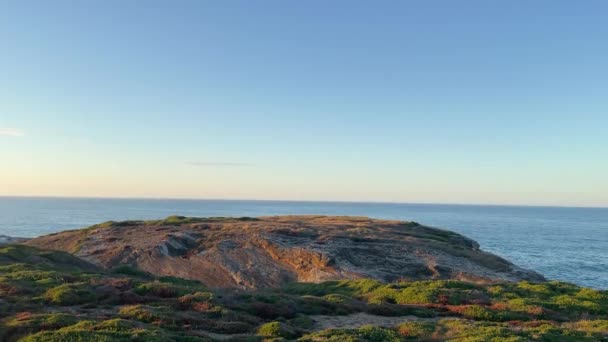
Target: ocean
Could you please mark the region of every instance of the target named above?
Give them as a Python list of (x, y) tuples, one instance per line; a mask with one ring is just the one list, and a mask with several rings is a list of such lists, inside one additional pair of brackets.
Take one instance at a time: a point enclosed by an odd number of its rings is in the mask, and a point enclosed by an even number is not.
[(33, 237), (64, 230), (78, 228), (109, 220), (146, 219), (157, 219), (172, 215), (197, 216), (255, 216), (297, 214), (354, 215), (376, 218), (410, 220), (429, 226), (452, 230), (478, 241), (483, 249), (501, 256), (523, 267), (537, 271), (549, 278), (595, 288), (608, 289), (608, 208), (588, 208), (509, 206), (375, 203), (224, 200), (127, 199), (0, 197), (0, 235)]

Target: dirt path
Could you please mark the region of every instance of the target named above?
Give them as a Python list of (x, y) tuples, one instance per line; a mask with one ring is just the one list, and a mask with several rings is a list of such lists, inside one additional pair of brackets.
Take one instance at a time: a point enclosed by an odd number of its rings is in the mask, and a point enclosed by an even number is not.
[(239, 338), (243, 338), (244, 341), (246, 338), (251, 336), (251, 334), (222, 334), (199, 330), (200, 336), (203, 336), (208, 337), (214, 340), (215, 341), (226, 341), (235, 339)]
[(357, 328), (366, 325), (371, 325), (383, 327), (392, 327), (400, 323), (408, 321), (424, 321), (437, 320), (434, 318), (422, 318), (414, 316), (405, 316), (389, 317), (372, 315), (365, 313), (358, 313), (342, 316), (336, 316), (316, 315), (308, 316), (315, 322), (312, 330), (317, 331), (332, 328)]

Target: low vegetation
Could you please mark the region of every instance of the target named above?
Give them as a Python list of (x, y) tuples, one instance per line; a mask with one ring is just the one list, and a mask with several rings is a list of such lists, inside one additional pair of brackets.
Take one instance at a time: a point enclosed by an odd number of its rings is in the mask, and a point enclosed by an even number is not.
[[(278, 289), (251, 291), (212, 291), (199, 282), (171, 277), (157, 277), (127, 266), (121, 266), (108, 271), (101, 270), (66, 253), (46, 251), (22, 245), (0, 246), (0, 341), (194, 341), (232, 340), (237, 341), (406, 341), (411, 340), (434, 341), (608, 341), (608, 292), (580, 287), (562, 282), (531, 283), (525, 282), (483, 285), (447, 280), (385, 283), (368, 279), (336, 281), (320, 283), (293, 283)], [(358, 316), (371, 321), (339, 328), (321, 329), (319, 323), (326, 317), (337, 319)], [(395, 324), (373, 324), (376, 317), (392, 317)]]

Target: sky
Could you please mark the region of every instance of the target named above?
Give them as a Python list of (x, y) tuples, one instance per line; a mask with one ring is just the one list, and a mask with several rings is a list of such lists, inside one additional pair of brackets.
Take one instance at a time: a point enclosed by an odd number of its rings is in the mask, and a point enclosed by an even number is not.
[(608, 1), (433, 1), (239, 1), (7, 0), (0, 3), (0, 195), (175, 198), (261, 199), (596, 206), (608, 205)]

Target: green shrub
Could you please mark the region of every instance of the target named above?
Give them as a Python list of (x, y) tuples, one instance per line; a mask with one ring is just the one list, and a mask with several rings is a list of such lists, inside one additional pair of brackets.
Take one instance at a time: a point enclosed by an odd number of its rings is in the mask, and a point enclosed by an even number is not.
[[(88, 342), (92, 341), (99, 342), (121, 342), (138, 341), (138, 339), (127, 333), (118, 333), (98, 331), (99, 332), (83, 331), (44, 331), (27, 336), (19, 341), (22, 342), (55, 342), (59, 341), (82, 342)], [(139, 341), (144, 341), (143, 339), (139, 339)], [(146, 341), (152, 341), (151, 339)]]
[(158, 280), (140, 284), (135, 287), (134, 292), (140, 295), (149, 295), (164, 298), (169, 298), (182, 296), (190, 293), (204, 291), (207, 289), (204, 285), (197, 281), (173, 277), (162, 277)]
[(22, 245), (9, 245), (4, 247), (0, 247), (0, 256), (4, 259), (8, 259), (13, 261), (22, 262), (29, 256), (33, 254), (37, 254), (37, 250), (31, 247), (27, 247)]
[(312, 328), (314, 325), (314, 321), (309, 317), (305, 315), (300, 315), (295, 318), (291, 320), (290, 319), (290, 324), (298, 328), (307, 330), (308, 329)]
[(369, 293), (376, 288), (382, 286), (382, 283), (376, 280), (363, 278), (365, 279), (334, 281), (330, 281), (316, 284), (312, 283), (295, 283), (289, 284), (283, 287), (284, 291), (292, 294), (307, 295), (322, 296), (330, 294), (340, 294), (350, 296), (358, 296)]
[(572, 329), (588, 333), (600, 333), (608, 336), (608, 320), (584, 320), (576, 322), (565, 324), (565, 326), (572, 328)]
[(400, 293), (398, 289), (391, 288), (390, 286), (382, 286), (377, 288), (373, 291), (365, 296), (365, 300), (369, 303), (374, 304), (395, 303), (397, 302), (396, 298), (398, 297)]
[(106, 331), (112, 331), (116, 332), (121, 331), (128, 331), (135, 328), (135, 324), (130, 321), (118, 318), (103, 321), (97, 324), (96, 329)]
[(401, 304), (419, 304), (432, 303), (436, 302), (437, 296), (439, 295), (439, 291), (437, 289), (427, 288), (422, 288), (418, 286), (414, 287), (409, 287), (401, 291), (397, 294), (395, 299), (396, 303)]
[(61, 313), (39, 314), (32, 314), (22, 313), (7, 321), (6, 325), (10, 327), (30, 328), (47, 329), (55, 329), (71, 325), (77, 322), (78, 320), (75, 316), (68, 314)]
[(177, 335), (172, 335), (166, 334), (157, 329), (137, 329), (114, 331), (105, 329), (101, 326), (89, 325), (81, 325), (77, 327), (69, 327), (54, 331), (43, 331), (26, 337), (20, 340), (22, 342), (54, 342), (58, 341), (81, 342), (88, 342), (92, 341), (99, 342), (126, 342), (130, 341), (141, 342), (183, 341), (205, 341), (206, 339), (194, 337), (184, 337)]
[(305, 342), (320, 341), (351, 342), (367, 341), (370, 342), (395, 342), (400, 341), (399, 335), (393, 330), (370, 326), (364, 326), (358, 329), (330, 329), (304, 336), (300, 340)]
[(342, 303), (349, 302), (353, 299), (350, 297), (345, 295), (339, 294), (330, 294), (323, 296), (323, 300), (324, 299), (329, 302), (336, 303)]
[(353, 329), (328, 329), (322, 331), (306, 335), (301, 338), (300, 341), (305, 342), (330, 341), (333, 342), (360, 342), (361, 340), (357, 330)]
[(550, 285), (551, 284), (534, 284), (526, 281), (522, 281), (517, 284), (517, 289), (524, 290), (519, 292), (529, 297), (545, 298), (551, 296), (554, 292)]
[(581, 288), (574, 296), (580, 299), (594, 301), (608, 301), (608, 296), (605, 291), (601, 291), (593, 289), (587, 288)]
[(205, 288), (203, 284), (200, 281), (181, 278), (170, 276), (163, 276), (157, 280), (161, 282), (185, 287), (196, 288)]
[(440, 336), (440, 340), (476, 342), (494, 341), (498, 342), (509, 341), (526, 341), (528, 340), (520, 336), (515, 332), (508, 329), (497, 323), (484, 323), (472, 322), (460, 319), (444, 319), (437, 322), (437, 330)]
[(290, 339), (296, 337), (296, 333), (292, 328), (285, 324), (280, 322), (275, 321), (275, 322), (266, 323), (259, 327), (257, 332), (259, 336), (268, 337), (272, 337), (276, 338), (279, 337)]
[(303, 295), (307, 295), (322, 296), (328, 294), (327, 283), (291, 283), (283, 286), (283, 291), (290, 294)]
[(495, 319), (494, 313), (490, 310), (478, 305), (471, 305), (467, 306), (461, 311), (462, 315), (468, 318), (476, 320), (485, 320), (490, 321)]
[(181, 302), (187, 303), (200, 302), (205, 302), (212, 301), (214, 298), (214, 294), (210, 292), (196, 292), (194, 293), (185, 295), (179, 298), (180, 303)]
[(159, 297), (164, 298), (169, 298), (178, 296), (179, 289), (169, 284), (159, 282), (155, 281), (137, 285), (134, 289), (134, 292), (140, 295), (150, 295)]
[(430, 337), (430, 335), (434, 332), (435, 328), (433, 323), (420, 322), (414, 321), (409, 322), (405, 322), (397, 326), (398, 334), (407, 338), (418, 339)]
[(86, 283), (76, 283), (74, 284), (65, 284), (50, 289), (45, 292), (43, 296), (45, 300), (51, 303), (64, 306), (81, 304), (94, 301), (95, 297), (91, 290)]
[(505, 293), (505, 289), (504, 286), (499, 285), (496, 285), (492, 286), (488, 286), (487, 289), (486, 289), (489, 294), (495, 297), (498, 297), (504, 294)]
[(597, 334), (589, 334), (556, 326), (548, 322), (545, 322), (539, 325), (531, 327), (526, 327), (523, 332), (524, 336), (528, 336), (529, 340), (554, 341), (574, 342), (589, 341), (601, 341), (602, 339)]
[(395, 331), (387, 329), (372, 326), (364, 326), (358, 329), (358, 335), (367, 341), (376, 342), (401, 341), (398, 335)]
[(75, 316), (68, 314), (60, 313), (38, 314), (34, 314), (27, 312), (22, 312), (4, 320), (3, 324), (0, 325), (4, 325), (4, 329), (0, 329), (0, 340), (5, 341), (15, 340), (21, 336), (37, 332), (41, 330), (50, 330), (57, 329), (71, 325), (77, 322), (79, 320)]
[(411, 304), (461, 304), (473, 302), (488, 302), (487, 295), (478, 286), (457, 281), (417, 281), (415, 282), (404, 282), (379, 286), (376, 287), (365, 296), (368, 302), (377, 304), (384, 303)]
[(0, 265), (0, 272), (5, 273), (11, 273), (23, 271), (30, 271), (36, 269), (32, 265), (25, 263), (10, 263), (12, 264), (4, 265)]
[(132, 266), (126, 265), (120, 265), (111, 269), (111, 273), (124, 275), (143, 278), (145, 279), (149, 279), (153, 277), (151, 274), (144, 271), (138, 269)]
[(582, 312), (599, 313), (602, 309), (599, 303), (591, 301), (578, 299), (575, 297), (567, 295), (562, 295), (554, 298), (554, 304), (553, 306), (565, 311), (570, 312)]
[(126, 318), (144, 322), (152, 322), (161, 318), (157, 315), (156, 315), (148, 308), (142, 305), (130, 305), (122, 307), (119, 311), (119, 316)]

